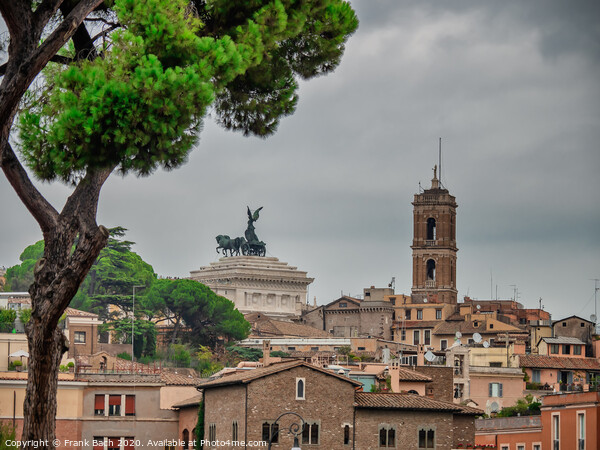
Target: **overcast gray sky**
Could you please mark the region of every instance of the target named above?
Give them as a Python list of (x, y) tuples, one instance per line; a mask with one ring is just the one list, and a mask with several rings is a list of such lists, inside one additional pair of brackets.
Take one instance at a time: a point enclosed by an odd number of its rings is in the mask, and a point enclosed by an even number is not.
[[(539, 297), (555, 319), (574, 314), (588, 318), (594, 311), (594, 278), (600, 278), (599, 208), (600, 174), (600, 1), (496, 1), (353, 0), (361, 25), (349, 42), (341, 65), (333, 74), (301, 84), (298, 112), (283, 120), (277, 134), (266, 141), (220, 130), (208, 117), (199, 144), (184, 167), (169, 173), (161, 172), (145, 179), (112, 177), (103, 190), (98, 217), (104, 226), (125, 226), (137, 252), (162, 276), (182, 276), (217, 259), (215, 235), (244, 235), (247, 207), (263, 207), (255, 232), (267, 245), (268, 254), (308, 272), (315, 279), (308, 294), (322, 305), (344, 294), (359, 295), (368, 285), (385, 286), (395, 276), (397, 293), (411, 292), (412, 200), (419, 183), (428, 188), (438, 156), (438, 137), (443, 139), (443, 182), (458, 201), (457, 239), (459, 248), (457, 274), (459, 294), (486, 300), (495, 295), (510, 299), (517, 284), (522, 304), (536, 308)], [(0, 176), (0, 265), (15, 265), (23, 248), (41, 238), (41, 233), (4, 178)], [(60, 208), (69, 190), (58, 184), (41, 186), (56, 206)]]

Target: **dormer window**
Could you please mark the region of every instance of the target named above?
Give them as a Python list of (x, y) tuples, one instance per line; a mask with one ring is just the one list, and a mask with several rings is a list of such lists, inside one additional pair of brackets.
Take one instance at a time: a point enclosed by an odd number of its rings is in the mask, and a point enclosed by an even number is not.
[(303, 378), (296, 378), (296, 400), (305, 400), (305, 379)]

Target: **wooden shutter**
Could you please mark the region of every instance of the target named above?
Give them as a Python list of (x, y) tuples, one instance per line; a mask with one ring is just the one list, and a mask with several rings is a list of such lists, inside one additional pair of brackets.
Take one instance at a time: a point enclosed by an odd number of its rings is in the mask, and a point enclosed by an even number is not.
[(498, 383), (499, 387), (499, 397), (503, 397), (503, 387), (502, 383)]
[(135, 415), (135, 395), (127, 395), (126, 397), (125, 412), (126, 415)]
[(492, 397), (492, 383), (489, 383), (489, 391), (488, 396), (491, 397)]
[(97, 410), (104, 410), (105, 404), (105, 396), (103, 395), (95, 395), (95, 404), (94, 409)]
[(109, 405), (121, 405), (121, 395), (110, 395), (109, 398)]
[(125, 438), (124, 439), (124, 450), (134, 450), (134, 437), (127, 437)]

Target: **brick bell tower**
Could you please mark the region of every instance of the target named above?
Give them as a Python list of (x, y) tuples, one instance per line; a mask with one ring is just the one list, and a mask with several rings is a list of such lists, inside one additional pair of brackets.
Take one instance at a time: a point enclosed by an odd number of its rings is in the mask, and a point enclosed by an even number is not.
[(457, 304), (456, 273), (457, 249), (456, 242), (456, 212), (457, 204), (454, 197), (440, 183), (437, 177), (437, 166), (435, 166), (431, 187), (414, 196), (413, 207), (414, 235), (412, 247), (413, 255), (413, 275), (412, 298), (413, 302), (425, 301)]

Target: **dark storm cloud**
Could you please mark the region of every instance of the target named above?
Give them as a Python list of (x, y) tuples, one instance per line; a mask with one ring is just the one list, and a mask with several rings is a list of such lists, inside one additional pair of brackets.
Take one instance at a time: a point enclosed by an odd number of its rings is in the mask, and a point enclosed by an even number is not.
[[(316, 277), (309, 294), (323, 304), (343, 293), (358, 294), (369, 285), (385, 286), (394, 275), (398, 292), (410, 293), (411, 282), (412, 200), (420, 185), (428, 188), (437, 157), (438, 137), (443, 137), (443, 182), (458, 200), (458, 296), (490, 297), (490, 271), (501, 298), (512, 296), (511, 284), (518, 284), (522, 302), (533, 308), (540, 296), (556, 318), (585, 305), (594, 289), (590, 278), (600, 278), (600, 245), (597, 235), (600, 156), (600, 88), (598, 78), (598, 1), (352, 1), (361, 22), (358, 31), (350, 39), (340, 67), (331, 75), (301, 83), (299, 104), (295, 115), (283, 119), (276, 135), (264, 141), (222, 131), (208, 117), (199, 144), (184, 167), (170, 173), (158, 173), (147, 179), (111, 177), (102, 194), (98, 221), (108, 226), (125, 225), (138, 251), (160, 274), (182, 276), (215, 260), (216, 234), (242, 235), (246, 225), (246, 207), (264, 206), (256, 231), (271, 254)], [(4, 179), (0, 177), (0, 204), (3, 213), (0, 264), (13, 265), (23, 247), (42, 236)], [(68, 190), (59, 186), (43, 186), (58, 207), (63, 203)]]

